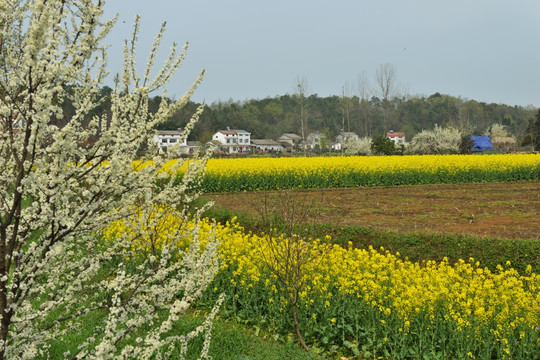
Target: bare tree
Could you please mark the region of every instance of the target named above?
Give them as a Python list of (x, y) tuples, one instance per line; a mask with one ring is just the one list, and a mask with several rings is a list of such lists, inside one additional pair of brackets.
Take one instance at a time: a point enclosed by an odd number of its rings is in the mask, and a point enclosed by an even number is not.
[(376, 92), (380, 99), (383, 115), (383, 131), (386, 132), (389, 128), (393, 111), (393, 106), (392, 101), (399, 93), (396, 77), (396, 69), (394, 65), (387, 63), (379, 66), (379, 67), (376, 71)]
[(344, 131), (351, 132), (351, 115), (353, 107), (353, 92), (354, 94), (353, 86), (347, 82), (342, 87), (341, 97), (342, 113), (342, 128)]
[(307, 156), (306, 138), (307, 134), (307, 115), (308, 115), (306, 94), (309, 90), (308, 82), (305, 77), (298, 77), (295, 84), (295, 90), (294, 95), (297, 100), (299, 109), (299, 116), (301, 131), (302, 141), (302, 145), (304, 153), (304, 156)]
[(342, 88), (340, 101), (341, 105), (341, 115), (342, 120), (340, 130), (340, 135), (341, 143), (340, 145), (342, 157), (344, 154), (344, 140), (345, 124), (347, 124), (347, 131), (350, 131), (350, 114), (351, 110), (350, 95), (349, 90), (350, 92), (350, 88), (346, 83)]
[[(317, 216), (316, 209), (320, 208), (319, 204), (323, 203), (323, 198), (319, 199), (311, 198), (301, 195), (296, 195), (290, 191), (278, 191), (274, 199), (269, 198), (269, 192), (263, 195), (258, 211), (267, 232), (259, 244), (259, 249), (262, 260), (281, 285), (291, 308), (295, 330), (300, 343), (306, 351), (311, 352), (304, 339), (298, 315), (298, 310), (301, 292), (305, 289), (307, 277), (307, 264), (313, 264), (320, 265), (331, 248), (331, 244), (323, 243), (313, 246), (318, 240), (314, 240), (309, 233), (315, 227)], [(297, 234), (298, 228), (303, 228), (304, 236)], [(279, 226), (285, 234), (275, 233)]]
[(359, 97), (359, 101), (358, 108), (360, 120), (363, 125), (364, 135), (367, 137), (372, 135), (371, 107), (370, 99), (372, 92), (371, 86), (366, 71), (357, 77), (357, 93)]

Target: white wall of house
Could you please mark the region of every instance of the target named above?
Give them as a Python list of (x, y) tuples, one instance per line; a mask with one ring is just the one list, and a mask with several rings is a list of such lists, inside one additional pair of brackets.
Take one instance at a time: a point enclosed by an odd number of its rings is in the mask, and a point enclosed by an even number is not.
[(253, 149), (257, 152), (261, 151), (266, 152), (283, 152), (284, 150), (283, 146), (279, 143), (277, 141), (269, 139), (253, 139), (251, 145)]
[(175, 145), (182, 147), (183, 146), (187, 146), (187, 140), (184, 138), (182, 141), (182, 135), (181, 131), (175, 130), (163, 130), (157, 132), (153, 137), (153, 141), (159, 148), (160, 152), (166, 151), (168, 147)]
[(283, 147), (279, 145), (253, 145), (256, 151), (273, 152), (283, 152)]
[(395, 132), (391, 130), (387, 133), (387, 137), (391, 140), (395, 142), (396, 145), (403, 144), (405, 144), (405, 134), (401, 132)]
[(235, 131), (227, 130), (220, 130), (213, 135), (212, 140), (218, 140), (221, 144), (220, 148), (224, 150), (228, 153), (238, 153), (238, 136)]
[(241, 153), (249, 153), (251, 150), (251, 138), (250, 135), (252, 134), (244, 130), (231, 130), (237, 134), (238, 144), (238, 152)]
[(251, 133), (244, 130), (219, 130), (213, 135), (212, 140), (216, 140), (223, 144), (219, 147), (224, 150), (228, 153), (251, 153)]
[(222, 131), (220, 130), (213, 135), (212, 139), (220, 142), (224, 145), (229, 145), (236, 144), (238, 143), (238, 139), (237, 134), (231, 131)]

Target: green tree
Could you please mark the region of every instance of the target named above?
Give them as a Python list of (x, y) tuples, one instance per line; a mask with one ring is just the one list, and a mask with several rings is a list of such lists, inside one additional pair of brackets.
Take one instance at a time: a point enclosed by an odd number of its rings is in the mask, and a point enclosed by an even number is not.
[[(534, 148), (536, 141), (536, 137), (535, 120), (534, 118), (530, 118), (528, 122), (528, 124), (521, 142), (521, 146), (531, 146), (532, 144), (533, 148)], [(535, 117), (538, 117), (538, 113), (537, 116)]]
[(374, 137), (371, 143), (371, 151), (373, 155), (395, 155), (399, 153), (399, 149), (396, 149), (394, 141), (385, 136), (380, 136)]
[(277, 124), (280, 117), (282, 116), (283, 110), (282, 106), (278, 103), (273, 101), (271, 102), (270, 102), (264, 107), (263, 111), (263, 115), (267, 122), (267, 124), (271, 124), (273, 125)]

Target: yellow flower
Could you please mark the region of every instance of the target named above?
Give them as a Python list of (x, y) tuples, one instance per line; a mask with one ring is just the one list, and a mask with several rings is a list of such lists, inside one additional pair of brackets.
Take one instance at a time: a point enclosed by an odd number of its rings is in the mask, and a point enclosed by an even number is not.
[[(509, 267), (497, 266), (496, 272), (482, 267), (473, 259), (450, 264), (448, 258), (440, 262), (430, 261), (421, 264), (404, 259), (385, 250), (354, 248), (352, 242), (344, 247), (334, 244), (329, 248), (323, 248), (323, 242), (315, 239), (303, 243), (303, 255), (314, 260), (305, 264), (300, 279), (302, 285), (300, 300), (302, 306), (313, 306), (313, 311), (320, 311), (320, 306), (332, 312), (342, 299), (353, 299), (388, 319), (391, 315), (401, 320), (403, 324), (401, 331), (409, 332), (409, 328), (415, 324), (417, 319), (424, 317), (432, 324), (438, 321), (446, 322), (452, 327), (468, 334), (491, 333), (502, 345), (516, 331), (537, 326), (540, 282), (540, 277), (529, 268), (521, 276), (516, 270)], [(197, 225), (202, 248), (214, 234), (220, 241), (220, 274), (223, 278), (223, 284), (239, 298), (249, 293), (267, 297), (259, 300), (279, 303), (280, 312), (286, 313), (290, 304), (277, 276), (268, 271), (268, 265), (265, 259), (272, 259), (272, 252), (279, 249), (286, 240), (285, 236), (270, 238), (272, 248), (267, 237), (246, 233), (235, 221), (225, 224), (217, 224), (205, 218)], [(148, 256), (153, 248), (158, 252), (172, 237), (165, 233), (173, 226), (181, 239), (174, 245), (183, 251), (189, 247), (195, 224), (182, 222), (174, 211), (164, 207), (157, 208), (151, 218), (162, 219), (163, 223), (156, 221), (154, 230), (149, 230), (148, 237), (142, 236), (135, 231), (143, 215), (113, 224), (104, 234), (104, 247), (118, 237), (133, 239), (133, 245), (125, 255), (132, 262), (136, 256)], [(527, 333), (520, 332), (519, 337), (526, 337)], [(314, 312), (312, 317), (315, 321), (317, 317)], [(220, 287), (212, 285), (215, 291)], [(180, 252), (177, 261), (182, 259)]]

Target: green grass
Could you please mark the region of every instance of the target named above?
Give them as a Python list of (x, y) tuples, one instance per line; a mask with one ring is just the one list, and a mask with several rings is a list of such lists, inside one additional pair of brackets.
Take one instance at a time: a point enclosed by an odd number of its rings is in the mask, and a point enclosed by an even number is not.
[[(279, 360), (283, 359), (304, 360), (321, 359), (316, 355), (305, 351), (295, 344), (292, 339), (286, 342), (281, 338), (276, 340), (273, 334), (266, 333), (262, 330), (229, 320), (218, 318), (214, 322), (209, 355), (215, 360)], [(69, 351), (72, 355), (76, 353), (78, 346), (94, 334), (97, 328), (103, 325), (108, 313), (104, 310), (90, 312), (84, 318), (80, 319), (83, 324), (79, 331), (69, 333), (62, 337), (51, 342), (46, 359), (66, 359), (65, 353)], [(185, 334), (203, 323), (204, 319), (200, 312), (195, 310), (184, 315), (178, 323), (174, 325), (173, 335), (180, 335)], [(187, 359), (197, 359), (203, 346), (203, 337), (198, 337), (193, 342), (188, 351)], [(26, 244), (25, 249), (42, 235), (44, 230), (34, 231)], [(31, 200), (25, 200), (22, 205), (26, 207), (31, 204)], [(203, 205), (206, 201), (199, 200), (194, 206)]]
[(403, 258), (407, 257), (410, 261), (419, 262), (430, 260), (441, 262), (445, 256), (452, 262), (456, 262), (460, 259), (467, 260), (472, 258), (480, 262), (481, 266), (494, 270), (498, 264), (505, 264), (508, 260), (517, 271), (523, 273), (528, 265), (532, 265), (532, 271), (540, 274), (540, 241), (528, 239), (512, 239), (484, 238), (455, 234), (398, 233), (389, 231), (383, 231), (370, 228), (353, 226), (340, 228), (331, 226), (321, 226), (320, 231), (333, 236), (334, 242), (343, 245), (350, 241), (357, 247), (365, 248), (371, 245), (375, 248), (383, 247), (393, 253), (399, 252)]
[[(274, 340), (272, 336), (254, 328), (233, 321), (222, 319), (216, 319), (214, 323), (210, 348), (210, 356), (215, 360), (277, 360), (286, 359), (309, 360), (319, 358), (314, 354), (305, 352), (291, 341), (286, 343)], [(105, 316), (104, 312), (97, 312), (87, 317), (81, 332), (69, 334), (62, 338), (52, 342), (48, 359), (64, 359), (64, 352), (68, 351), (75, 352), (77, 347), (81, 343), (93, 332), (94, 328), (102, 324)], [(199, 313), (193, 311), (188, 314), (184, 315), (174, 328), (173, 332), (177, 335), (184, 334), (202, 324), (204, 319)], [(204, 340), (200, 337), (195, 339), (188, 351), (187, 359), (197, 359)]]

